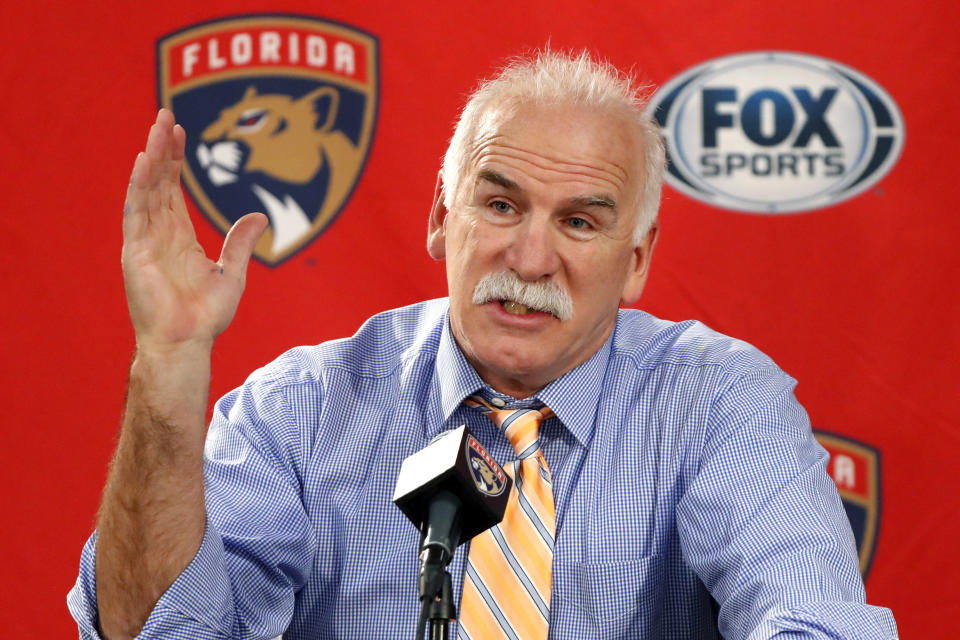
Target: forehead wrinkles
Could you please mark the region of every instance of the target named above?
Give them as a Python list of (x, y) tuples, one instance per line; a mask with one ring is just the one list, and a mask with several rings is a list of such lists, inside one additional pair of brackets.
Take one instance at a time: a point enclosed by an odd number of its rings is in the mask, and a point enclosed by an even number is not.
[(584, 162), (573, 162), (544, 150), (531, 151), (507, 142), (502, 134), (494, 132), (478, 139), (469, 157), (471, 166), (478, 168), (485, 159), (495, 155), (497, 161), (508, 166), (523, 170), (525, 165), (531, 165), (544, 172), (545, 176), (533, 177), (544, 182), (570, 180), (572, 175), (588, 181), (594, 181), (612, 185), (618, 193), (622, 193), (626, 188), (629, 175), (624, 167), (599, 157), (594, 157)]

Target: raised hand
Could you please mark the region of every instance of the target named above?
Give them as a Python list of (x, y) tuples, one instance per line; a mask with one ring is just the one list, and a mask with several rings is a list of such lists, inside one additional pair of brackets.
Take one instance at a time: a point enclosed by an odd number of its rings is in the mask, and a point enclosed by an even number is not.
[(180, 183), (180, 173), (184, 158), (185, 132), (169, 110), (162, 109), (150, 130), (145, 150), (136, 158), (124, 208), (122, 264), (128, 304), (139, 350), (165, 350), (193, 344), (210, 346), (215, 337), (225, 329), (233, 317), (245, 284), (247, 266), (255, 244), (269, 222), (261, 213), (248, 214), (236, 222), (225, 239), (219, 261), (209, 260), (198, 242), (186, 208)]
[(149, 133), (146, 148), (135, 161), (124, 210), (122, 263), (128, 304), (137, 339), (137, 354), (131, 366), (123, 424), (99, 511), (96, 565), (100, 634), (107, 639), (136, 637), (157, 601), (196, 554), (203, 538), (206, 520), (203, 489), (202, 455), (210, 374), (210, 351), (214, 338), (227, 327), (236, 310), (245, 282), (246, 268), (255, 243), (268, 224), (265, 215), (257, 213), (243, 216), (228, 233), (218, 262), (208, 259), (197, 241), (183, 197), (179, 178), (184, 156), (185, 133), (168, 110), (161, 110)]

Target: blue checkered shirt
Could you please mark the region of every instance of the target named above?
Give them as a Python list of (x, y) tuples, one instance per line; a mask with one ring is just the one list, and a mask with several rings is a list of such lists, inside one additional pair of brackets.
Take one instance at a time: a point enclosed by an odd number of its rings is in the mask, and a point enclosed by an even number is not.
[[(792, 394), (795, 382), (752, 346), (712, 332), (697, 322), (671, 323), (634, 310), (621, 310), (612, 338), (590, 359), (523, 402), (494, 393), (467, 363), (449, 332), (446, 300), (436, 300), (374, 316), (352, 338), (292, 350), (259, 371), (217, 403), (205, 448), (207, 528), (199, 553), (156, 605), (140, 638), (266, 638), (308, 639), (413, 637), (419, 613), (417, 586), (419, 532), (391, 502), (400, 463), (442, 431), (465, 423), (502, 464), (516, 457), (508, 441), (483, 414), (461, 403), (471, 393), (500, 398), (511, 408), (542, 401), (557, 414), (542, 425), (542, 444), (553, 478), (558, 520), (549, 619), (549, 638), (739, 639), (775, 637), (889, 639), (897, 634), (890, 610), (866, 605), (853, 537), (835, 487), (825, 470), (826, 452), (813, 440), (807, 416)], [(95, 533), (83, 550), (79, 579), (67, 599), (83, 638), (96, 638)], [(463, 545), (450, 565), (458, 602), (468, 549)]]

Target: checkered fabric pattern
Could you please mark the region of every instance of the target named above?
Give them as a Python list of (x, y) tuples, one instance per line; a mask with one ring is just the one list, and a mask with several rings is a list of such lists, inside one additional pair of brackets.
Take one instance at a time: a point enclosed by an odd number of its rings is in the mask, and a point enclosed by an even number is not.
[[(528, 399), (511, 399), (485, 386), (450, 336), (447, 300), (436, 300), (374, 316), (351, 338), (289, 351), (217, 402), (207, 439), (204, 464), (208, 528), (196, 557), (160, 599), (139, 639), (326, 640), (345, 638), (405, 638), (414, 634), (420, 610), (417, 589), (419, 532), (391, 502), (401, 462), (444, 431), (465, 424), (496, 460), (512, 460), (516, 455), (504, 434), (486, 417), (462, 402), (477, 392), (512, 409), (548, 405), (556, 415), (541, 425), (540, 442), (552, 476), (556, 515), (556, 537), (552, 567), (548, 638), (624, 638), (760, 640), (784, 636), (824, 639), (888, 640), (897, 636), (890, 610), (866, 605), (853, 537), (834, 484), (825, 471), (826, 454), (813, 439), (806, 414), (793, 395), (794, 381), (757, 350), (694, 322), (670, 323), (636, 310), (621, 310), (613, 335), (596, 354)], [(83, 640), (97, 638), (96, 535), (84, 546), (77, 583), (67, 598)], [(467, 556), (464, 544), (450, 563), (455, 600), (460, 603)]]

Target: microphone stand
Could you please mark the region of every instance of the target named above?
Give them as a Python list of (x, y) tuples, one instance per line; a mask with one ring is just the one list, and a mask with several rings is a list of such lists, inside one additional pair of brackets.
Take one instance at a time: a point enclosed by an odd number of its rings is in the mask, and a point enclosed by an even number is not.
[(452, 595), (452, 578), (444, 565), (436, 564), (425, 565), (426, 572), (431, 575), (424, 580), (424, 572), (421, 573), (421, 584), (428, 580), (433, 588), (439, 582), (439, 589), (431, 589), (432, 595), (426, 594), (422, 601), (420, 626), (417, 633), (417, 640), (422, 640), (424, 631), (423, 626), (425, 620), (429, 620), (429, 640), (449, 640), (449, 622), (456, 619), (457, 614)]
[(402, 464), (394, 495), (394, 502), (421, 532), (418, 595), (421, 604), (416, 639), (423, 640), (428, 619), (430, 623), (430, 640), (449, 640), (448, 624), (458, 619), (452, 592), (452, 580), (447, 568), (458, 546), (501, 521), (509, 499), (512, 480), (497, 464), (466, 427), (462, 425), (435, 438), (427, 447), (406, 458)]
[(449, 640), (448, 622), (456, 619), (457, 615), (452, 594), (452, 577), (446, 569), (452, 558), (454, 549), (459, 542), (460, 528), (458, 513), (461, 507), (461, 501), (450, 492), (444, 491), (436, 496), (431, 503), (429, 509), (431, 516), (425, 522), (432, 522), (423, 533), (421, 544), (421, 566), (418, 584), (421, 604), (421, 612), (416, 635), (417, 640), (423, 640), (426, 622), (430, 622), (430, 640)]

